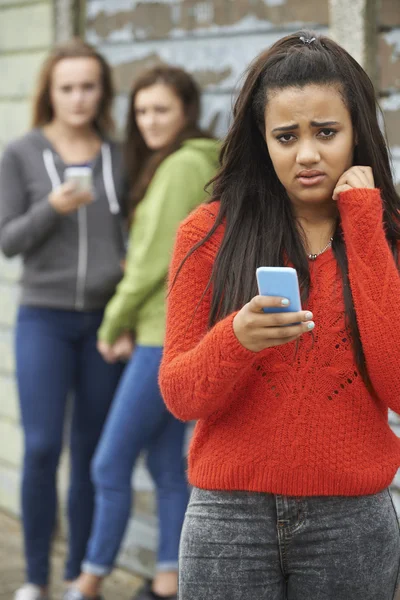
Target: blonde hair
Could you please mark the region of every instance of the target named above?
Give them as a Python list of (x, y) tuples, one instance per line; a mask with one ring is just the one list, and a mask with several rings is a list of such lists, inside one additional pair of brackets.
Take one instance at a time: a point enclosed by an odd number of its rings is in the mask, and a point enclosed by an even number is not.
[(108, 133), (114, 131), (114, 122), (111, 114), (111, 110), (114, 93), (111, 70), (105, 59), (91, 46), (79, 38), (75, 38), (67, 42), (56, 46), (49, 55), (42, 66), (38, 79), (36, 91), (33, 102), (32, 127), (40, 127), (46, 125), (53, 119), (54, 113), (51, 101), (51, 82), (53, 70), (57, 63), (66, 58), (94, 58), (100, 64), (103, 95), (99, 106), (98, 113), (95, 119), (94, 125), (101, 133)]

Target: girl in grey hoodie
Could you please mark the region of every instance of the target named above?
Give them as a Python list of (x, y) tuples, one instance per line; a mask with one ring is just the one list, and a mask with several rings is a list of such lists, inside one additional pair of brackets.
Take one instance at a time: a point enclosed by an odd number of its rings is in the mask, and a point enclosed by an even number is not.
[[(110, 70), (104, 59), (89, 46), (77, 39), (54, 50), (42, 67), (34, 107), (33, 130), (9, 144), (3, 153), (0, 169), (0, 246), (6, 257), (21, 255), (23, 262), (22, 291), (16, 329), (16, 363), (22, 425), (24, 430), (25, 450), (22, 483), (22, 509), (28, 582), (16, 592), (16, 600), (44, 600), (48, 595), (50, 544), (56, 517), (56, 475), (62, 443), (65, 407), (69, 393), (73, 392), (74, 402), (70, 437), (71, 475), (68, 503), (69, 529), (69, 550), (65, 575), (67, 582), (77, 578), (89, 535), (93, 509), (93, 490), (90, 478), (90, 462), (122, 371), (122, 363), (107, 364), (96, 350), (96, 336), (105, 307), (122, 275), (121, 262), (124, 255), (123, 204), (125, 187), (120, 148), (107, 137), (113, 125), (110, 113), (113, 92)], [(65, 181), (65, 170), (72, 165), (89, 167), (92, 185), (80, 187), (70, 181)]]

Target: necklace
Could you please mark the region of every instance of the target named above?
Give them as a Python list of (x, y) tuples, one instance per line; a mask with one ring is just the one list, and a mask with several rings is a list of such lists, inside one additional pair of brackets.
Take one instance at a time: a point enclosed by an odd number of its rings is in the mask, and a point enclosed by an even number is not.
[(309, 254), (307, 255), (309, 260), (315, 261), (317, 257), (324, 253), (327, 249), (331, 247), (333, 241), (333, 237), (331, 237), (329, 241), (325, 247), (317, 253), (315, 254)]

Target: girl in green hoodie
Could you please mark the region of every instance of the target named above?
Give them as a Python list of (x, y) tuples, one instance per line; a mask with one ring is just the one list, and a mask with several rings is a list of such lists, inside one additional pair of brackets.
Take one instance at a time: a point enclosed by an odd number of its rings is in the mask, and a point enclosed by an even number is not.
[(81, 576), (64, 599), (99, 598), (102, 580), (112, 569), (130, 515), (132, 470), (141, 450), (147, 450), (147, 465), (156, 487), (158, 506), (160, 536), (156, 574), (135, 599), (177, 598), (178, 549), (181, 529), (188, 499), (188, 492), (183, 463), (184, 425), (167, 412), (158, 387), (158, 372), (162, 354), (165, 331), (166, 280), (176, 231), (180, 222), (205, 199), (204, 187), (215, 175), (218, 159), (218, 144), (198, 128), (200, 99), (198, 89), (192, 78), (181, 69), (163, 66), (146, 71), (135, 84), (131, 95), (127, 129), (126, 156), (131, 184), (132, 217), (129, 244), (124, 276), (107, 308), (99, 333), (98, 348), (106, 360), (112, 362), (132, 354), (119, 387), (94, 460), (93, 475), (96, 488), (96, 507), (93, 527)]

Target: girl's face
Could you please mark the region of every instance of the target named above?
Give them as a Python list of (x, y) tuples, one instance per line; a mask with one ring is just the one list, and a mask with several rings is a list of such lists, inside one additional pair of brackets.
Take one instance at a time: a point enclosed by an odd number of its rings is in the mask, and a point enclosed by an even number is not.
[(270, 92), (265, 112), (265, 136), (268, 149), (276, 174), (294, 205), (314, 204), (318, 205), (332, 202), (332, 194), (337, 181), (344, 172), (352, 166), (355, 143), (355, 138), (350, 115), (338, 88), (333, 85), (308, 85), (302, 88), (290, 87)]
[(103, 94), (101, 78), (101, 66), (95, 58), (84, 57), (80, 58), (66, 58), (59, 61), (55, 66), (52, 72), (50, 94), (55, 119), (60, 121), (66, 125), (75, 128), (85, 127), (93, 122), (98, 114), (98, 110)]
[(173, 141), (186, 125), (186, 117), (182, 100), (177, 95), (171, 87), (162, 83), (158, 83), (142, 89), (137, 93), (134, 102), (134, 107), (137, 126), (148, 148), (152, 150), (158, 150), (167, 146)]

